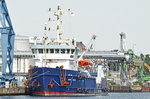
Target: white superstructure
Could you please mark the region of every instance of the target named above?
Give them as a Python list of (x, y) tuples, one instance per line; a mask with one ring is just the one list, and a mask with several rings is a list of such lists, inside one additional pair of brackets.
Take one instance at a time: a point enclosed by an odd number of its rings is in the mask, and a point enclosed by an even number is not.
[(102, 66), (103, 68), (102, 64), (98, 64), (98, 68), (96, 81), (97, 84), (101, 84), (102, 78), (104, 78), (104, 74), (103, 70)]
[(62, 66), (65, 68), (63, 69), (77, 70), (77, 67), (75, 66), (74, 55), (75, 50), (75, 46), (71, 45), (45, 45), (47, 46), (41, 45), (33, 45), (35, 46), (31, 46), (32, 51), (35, 57), (34, 60), (35, 58), (35, 66), (42, 67), (47, 67), (56, 68)]

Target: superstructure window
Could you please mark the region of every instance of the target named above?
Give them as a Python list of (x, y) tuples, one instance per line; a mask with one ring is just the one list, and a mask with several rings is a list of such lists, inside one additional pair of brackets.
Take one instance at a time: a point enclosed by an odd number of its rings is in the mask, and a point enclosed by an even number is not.
[(34, 49), (32, 49), (32, 53), (34, 54)]
[(38, 49), (38, 50), (40, 54), (43, 53), (43, 49)]
[(61, 49), (61, 54), (65, 54), (65, 49)]
[(50, 53), (54, 53), (54, 49), (50, 49)]
[(70, 49), (67, 49), (67, 54), (71, 53), (70, 52)]
[(75, 53), (74, 52), (74, 49), (71, 49), (71, 54)]
[(46, 53), (49, 53), (49, 49), (46, 49)]
[(55, 49), (55, 53), (58, 54), (59, 53), (59, 49)]
[(35, 54), (37, 54), (37, 49), (32, 49), (32, 53)]

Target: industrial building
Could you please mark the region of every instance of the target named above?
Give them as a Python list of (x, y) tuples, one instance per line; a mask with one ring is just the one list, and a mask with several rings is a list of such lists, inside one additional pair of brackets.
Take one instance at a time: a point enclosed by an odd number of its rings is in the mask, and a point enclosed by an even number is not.
[[(13, 65), (13, 73), (16, 74), (24, 74), (28, 73), (28, 70), (31, 65), (34, 65), (34, 62), (32, 52), (30, 48), (30, 46), (36, 43), (42, 43), (42, 38), (40, 37), (32, 37), (26, 36), (16, 35), (15, 38), (14, 54)], [(0, 39), (0, 72), (2, 75), (2, 59), (1, 44), (1, 37)], [(8, 68), (7, 67), (6, 72), (8, 72)]]

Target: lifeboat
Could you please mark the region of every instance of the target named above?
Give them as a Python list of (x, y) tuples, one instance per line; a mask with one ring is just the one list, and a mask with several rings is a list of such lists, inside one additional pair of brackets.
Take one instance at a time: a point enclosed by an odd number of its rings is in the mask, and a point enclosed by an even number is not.
[(92, 63), (87, 61), (88, 60), (81, 60), (78, 62), (80, 66), (90, 66), (88, 65), (92, 66), (93, 64)]

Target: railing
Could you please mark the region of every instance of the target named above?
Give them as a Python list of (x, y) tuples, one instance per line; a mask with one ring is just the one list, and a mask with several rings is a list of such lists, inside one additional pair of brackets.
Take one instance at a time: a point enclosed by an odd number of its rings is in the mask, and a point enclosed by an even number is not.
[[(125, 57), (124, 53), (121, 53), (117, 51), (90, 51), (86, 52), (86, 54), (84, 56), (100, 57), (104, 57), (107, 58), (105, 57), (110, 58), (125, 58)], [(25, 51), (15, 50), (14, 52), (14, 56), (24, 56), (22, 55), (29, 56), (33, 56), (34, 57), (34, 55), (32, 53), (32, 51)], [(84, 52), (81, 51), (80, 50), (78, 54), (79, 56)], [(0, 57), (2, 54), (0, 49), (0, 51)]]
[[(86, 52), (87, 53), (83, 56), (95, 57), (108, 58), (116, 58), (120, 59), (125, 58), (125, 54), (123, 53), (122, 53), (115, 51), (90, 51)], [(79, 51), (78, 55), (80, 56), (83, 52)]]

